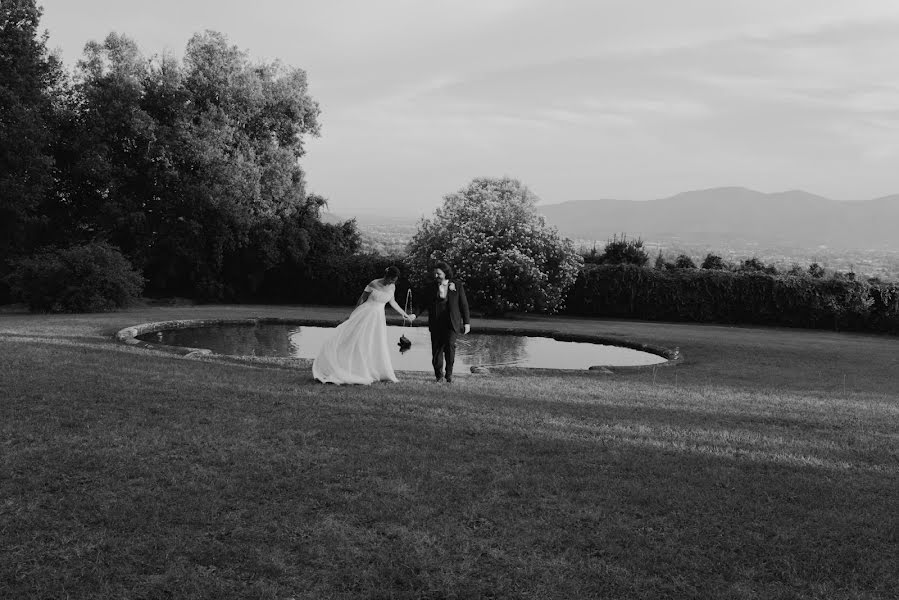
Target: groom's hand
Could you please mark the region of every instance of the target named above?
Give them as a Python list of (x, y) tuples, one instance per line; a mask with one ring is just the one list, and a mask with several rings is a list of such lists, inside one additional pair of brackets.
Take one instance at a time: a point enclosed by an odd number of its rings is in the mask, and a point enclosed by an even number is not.
[(470, 324), (464, 324), (464, 334), (468, 334), (470, 331)]

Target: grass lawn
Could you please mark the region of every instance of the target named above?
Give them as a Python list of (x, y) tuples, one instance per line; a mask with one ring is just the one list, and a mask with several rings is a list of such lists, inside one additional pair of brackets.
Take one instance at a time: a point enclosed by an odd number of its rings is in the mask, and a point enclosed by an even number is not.
[(474, 322), (478, 326), (521, 326), (598, 334), (679, 347), (685, 358), (678, 366), (615, 374), (461, 375), (451, 386), (434, 384), (426, 373), (400, 373), (400, 383), (355, 388), (314, 384), (307, 363), (278, 366), (181, 357), (115, 344), (111, 335), (121, 327), (149, 321), (258, 316), (340, 318), (349, 308), (203, 306), (178, 308), (141, 308), (112, 314), (35, 316), (12, 312), (0, 313), (0, 598), (847, 598), (897, 598), (899, 576), (899, 338), (829, 332), (556, 318)]

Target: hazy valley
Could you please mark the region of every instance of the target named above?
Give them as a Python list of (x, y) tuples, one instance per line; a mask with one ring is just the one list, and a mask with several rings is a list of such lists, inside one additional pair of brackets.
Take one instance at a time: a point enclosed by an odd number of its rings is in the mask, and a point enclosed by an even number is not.
[[(660, 251), (668, 258), (684, 252), (699, 262), (709, 251), (734, 262), (747, 258), (756, 257), (779, 268), (788, 268), (793, 264), (804, 266), (816, 262), (830, 269), (855, 272), (865, 276), (899, 280), (899, 235), (895, 232), (899, 219), (899, 195), (853, 202), (837, 201), (801, 191), (792, 191), (768, 194), (744, 188), (729, 187), (682, 193), (668, 198), (646, 201), (610, 200), (590, 200), (538, 205), (537, 210), (564, 236), (573, 240), (578, 247), (587, 250), (595, 246), (599, 249), (615, 235), (642, 239), (652, 257)], [(417, 218), (357, 216), (365, 250), (386, 254), (400, 254), (417, 229)], [(344, 215), (327, 215), (328, 220), (343, 220)]]

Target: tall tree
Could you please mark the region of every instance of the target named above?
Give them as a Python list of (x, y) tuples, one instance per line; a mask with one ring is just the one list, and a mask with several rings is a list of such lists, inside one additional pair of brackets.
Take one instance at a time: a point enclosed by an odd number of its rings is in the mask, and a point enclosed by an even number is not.
[(63, 78), (60, 62), (48, 53), (46, 47), (47, 33), (39, 34), (39, 23), (42, 12), (32, 0), (3, 0), (0, 4), (0, 272), (4, 269), (6, 259), (27, 252), (40, 243), (38, 231), (42, 223), (42, 205), (53, 192), (54, 164), (51, 154), (54, 137), (53, 121), (54, 91)]
[(159, 243), (168, 244), (180, 239), (179, 248), (188, 250), (182, 256), (192, 262), (191, 254), (201, 257), (206, 272), (197, 274), (201, 288), (207, 281), (218, 280), (224, 284), (213, 292), (217, 295), (234, 295), (236, 288), (257, 287), (262, 273), (280, 263), (286, 252), (293, 256), (298, 246), (275, 232), (296, 228), (307, 214), (304, 173), (298, 161), (304, 153), (303, 135), (319, 135), (318, 106), (308, 94), (305, 72), (297, 68), (287, 68), (278, 63), (252, 64), (245, 53), (229, 43), (224, 35), (209, 31), (194, 36), (188, 43), (183, 66), (183, 86), (190, 101), (186, 108), (183, 144), (179, 145), (182, 180), (193, 202), (181, 205), (195, 209), (181, 215), (174, 232)]
[(142, 267), (146, 262), (148, 215), (154, 212), (153, 199), (158, 196), (153, 185), (160, 162), (158, 154), (156, 124), (141, 106), (145, 84), (149, 77), (149, 63), (141, 55), (135, 43), (125, 36), (112, 33), (102, 43), (90, 42), (85, 46), (84, 57), (78, 64), (77, 84), (68, 100), (57, 151), (57, 164), (60, 171), (60, 203), (65, 210), (73, 242), (100, 240), (109, 242), (121, 248), (134, 263)]
[(308, 245), (285, 242), (281, 229), (295, 229), (308, 214), (304, 175), (298, 160), (304, 154), (303, 135), (318, 135), (318, 105), (309, 97), (304, 72), (277, 64), (254, 64), (221, 34), (209, 31), (191, 38), (182, 63), (168, 56), (146, 60), (128, 38), (112, 33), (101, 43), (88, 44), (81, 62), (72, 129), (72, 143), (66, 161), (68, 192), (81, 232), (116, 243), (147, 274), (151, 289), (215, 297), (233, 295), (243, 286), (258, 287), (261, 273)]

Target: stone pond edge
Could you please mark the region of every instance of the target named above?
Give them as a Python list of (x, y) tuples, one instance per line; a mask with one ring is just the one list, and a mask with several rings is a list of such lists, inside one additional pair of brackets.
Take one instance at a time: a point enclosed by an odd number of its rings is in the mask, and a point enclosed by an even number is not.
[[(277, 324), (303, 326), (336, 327), (342, 320), (338, 319), (308, 319), (265, 317), (235, 319), (191, 319), (150, 322), (129, 326), (114, 333), (115, 340), (126, 345), (178, 355), (184, 358), (192, 358), (220, 356), (205, 348), (178, 347), (139, 340), (139, 336), (166, 330), (227, 325), (240, 325), (253, 326), (261, 324)], [(478, 328), (479, 332), (495, 335), (513, 335), (550, 338), (559, 341), (596, 343), (624, 347), (657, 355), (665, 358), (667, 362), (650, 365), (616, 366), (597, 365), (589, 367), (588, 372), (598, 374), (623, 373), (672, 366), (682, 362), (684, 358), (678, 348), (673, 349), (632, 340), (595, 335), (522, 327), (508, 327), (485, 325)], [(553, 369), (518, 367), (475, 367), (470, 368), (473, 374), (523, 374), (584, 373), (583, 369)], [(228, 356), (232, 359), (245, 358), (247, 362), (259, 362), (251, 357)]]

